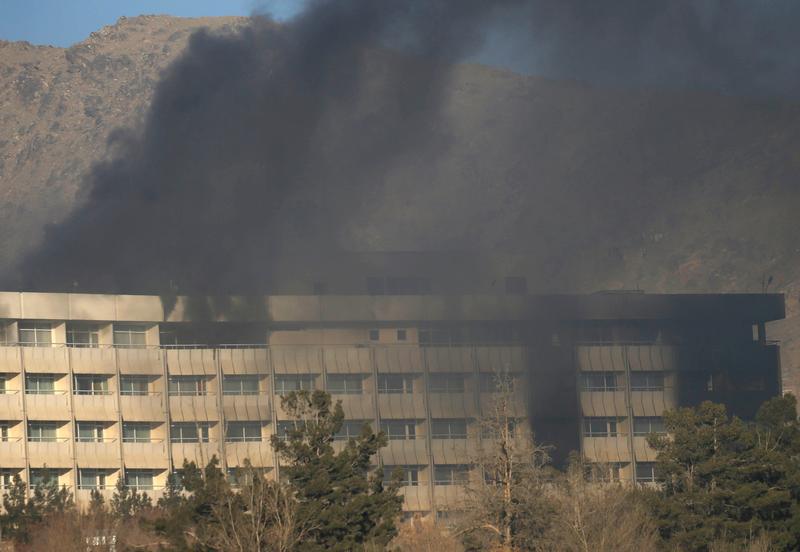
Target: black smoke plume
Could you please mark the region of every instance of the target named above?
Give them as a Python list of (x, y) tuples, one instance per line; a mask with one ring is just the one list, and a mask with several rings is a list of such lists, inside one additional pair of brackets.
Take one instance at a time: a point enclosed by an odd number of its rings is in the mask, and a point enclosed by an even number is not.
[[(169, 288), (192, 293), (254, 292), (269, 289), (274, 262), (287, 251), (336, 257), (339, 225), (373, 189), (388, 166), (405, 154), (434, 159), (446, 156), (450, 139), (439, 118), (452, 64), (467, 59), (484, 59), (525, 69), (618, 85), (645, 84), (706, 87), (731, 93), (797, 95), (798, 35), (793, 28), (800, 10), (791, 2), (619, 0), (615, 2), (515, 0), (315, 0), (301, 14), (283, 25), (258, 15), (235, 34), (196, 33), (183, 56), (167, 72), (158, 86), (143, 128), (114, 133), (109, 160), (96, 165), (89, 177), (85, 201), (65, 222), (49, 229), (43, 246), (32, 254), (12, 278), (23, 288), (158, 292)], [(528, 174), (519, 174), (520, 186), (524, 192)], [(450, 204), (432, 205), (431, 210), (448, 210)], [(551, 195), (559, 195), (558, 183), (552, 183)]]

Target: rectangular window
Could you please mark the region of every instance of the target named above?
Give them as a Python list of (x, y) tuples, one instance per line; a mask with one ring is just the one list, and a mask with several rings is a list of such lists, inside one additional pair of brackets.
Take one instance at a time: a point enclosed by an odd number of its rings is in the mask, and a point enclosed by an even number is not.
[(406, 341), (407, 339), (407, 330), (403, 329), (398, 329), (397, 332), (397, 341)]
[(4, 422), (0, 422), (0, 441), (5, 442), (9, 441), (9, 430), (11, 423), (7, 421), (2, 421)]
[(369, 422), (362, 420), (348, 420), (343, 422), (341, 429), (334, 436), (334, 441), (347, 441), (359, 437), (365, 425), (369, 425)]
[(188, 443), (209, 442), (209, 430), (210, 424), (206, 422), (182, 422), (178, 423), (172, 423), (170, 427), (170, 440), (174, 443)]
[(329, 374), (327, 377), (327, 391), (332, 394), (358, 395), (363, 394), (363, 381), (364, 375), (360, 374)]
[(28, 441), (33, 442), (57, 442), (57, 434), (58, 422), (28, 422)]
[(120, 394), (128, 396), (144, 396), (149, 394), (148, 388), (149, 388), (149, 376), (140, 376), (122, 375), (120, 382)]
[(226, 442), (257, 442), (262, 440), (262, 429), (261, 422), (228, 422), (226, 430)]
[(381, 429), (387, 436), (388, 440), (412, 440), (416, 439), (416, 420), (381, 420)]
[(277, 431), (276, 436), (281, 440), (287, 440), (289, 431), (294, 431), (302, 427), (302, 422), (298, 420), (291, 421), (277, 421)]
[(379, 374), (377, 382), (378, 384), (378, 392), (381, 394), (409, 394), (413, 393), (413, 384), (415, 376), (414, 374)]
[(0, 488), (4, 489), (8, 489), (12, 486), (15, 476), (19, 474), (19, 470), (10, 468), (2, 468), (0, 471)]
[(401, 482), (401, 486), (406, 486), (415, 487), (419, 485), (419, 466), (413, 465), (404, 465), (396, 466), (383, 466), (383, 481), (384, 485), (389, 485), (392, 481), (393, 477), (398, 470), (402, 471)]
[(131, 489), (142, 490), (153, 490), (154, 486), (154, 477), (153, 470), (141, 469), (125, 469), (125, 486)]
[(147, 326), (140, 324), (115, 324), (113, 326), (113, 342), (115, 346), (126, 348), (144, 348), (146, 345), (146, 336)]
[(664, 387), (664, 373), (659, 371), (632, 371), (630, 374), (630, 386), (632, 391), (663, 391)]
[(108, 385), (108, 376), (100, 375), (76, 375), (74, 378), (74, 395), (105, 395), (109, 394)]
[(79, 347), (83, 348), (98, 347), (99, 343), (99, 327), (97, 324), (67, 323), (67, 345), (71, 347)]
[(376, 342), (380, 341), (380, 331), (377, 329), (370, 329), (368, 333), (368, 335), (369, 341)]
[(434, 439), (467, 439), (467, 421), (463, 419), (436, 419), (431, 421), (432, 435), (430, 436)]
[(174, 396), (198, 396), (207, 394), (206, 383), (206, 378), (203, 376), (169, 376), (169, 381), (168, 385), (169, 391), (169, 395)]
[(617, 373), (615, 372), (585, 372), (580, 374), (582, 389), (586, 391), (619, 391)]
[(76, 441), (81, 442), (103, 442), (104, 438), (103, 439), (104, 425), (100, 422), (89, 422), (82, 421), (76, 422), (77, 426), (76, 437)]
[(315, 375), (311, 374), (280, 374), (275, 376), (275, 393), (279, 395), (286, 395), (292, 391), (307, 390), (313, 390), (314, 388)]
[(431, 393), (464, 393), (465, 389), (465, 375), (460, 373), (436, 373), (430, 374), (429, 385), (429, 389)]
[(123, 425), (123, 443), (147, 443), (151, 442), (151, 431), (152, 427), (150, 423), (126, 422)]
[(55, 394), (55, 375), (51, 374), (26, 374), (26, 394)]
[(584, 436), (589, 437), (613, 437), (617, 436), (617, 418), (595, 417), (587, 417), (589, 418), (584, 418), (583, 423)]
[(501, 420), (489, 420), (489, 424), (482, 424), (480, 431), (482, 439), (491, 440), (501, 439), (506, 430), (509, 438), (513, 438), (516, 432), (516, 428), (519, 424), (518, 420), (511, 418), (506, 418), (505, 423)]
[(652, 433), (665, 433), (663, 418), (659, 417), (634, 417), (634, 436), (646, 436)]
[(259, 375), (223, 375), (223, 393), (226, 395), (255, 395), (259, 394)]
[(90, 469), (78, 469), (78, 489), (106, 489), (106, 470)]
[(48, 322), (40, 322), (20, 321), (18, 326), (19, 340), (20, 344), (26, 346), (48, 347), (52, 345), (52, 325)]
[(651, 483), (657, 481), (655, 463), (651, 462), (636, 462), (635, 478), (637, 483)]
[(468, 466), (462, 465), (436, 465), (434, 468), (434, 485), (463, 485), (468, 483), (469, 479), (469, 470)]
[(58, 474), (52, 470), (47, 468), (30, 468), (30, 487), (34, 488), (41, 485), (44, 485), (52, 481), (58, 482)]
[(481, 392), (488, 393), (513, 392), (514, 388), (515, 379), (514, 375), (509, 374), (480, 373), (480, 388)]
[(7, 387), (8, 375), (4, 374), (0, 374), (0, 394), (7, 394), (8, 392)]

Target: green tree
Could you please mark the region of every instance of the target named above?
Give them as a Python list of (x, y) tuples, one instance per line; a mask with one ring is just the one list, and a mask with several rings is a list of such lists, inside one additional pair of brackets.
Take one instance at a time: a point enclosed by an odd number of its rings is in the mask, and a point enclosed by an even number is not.
[(298, 391), (281, 398), (282, 408), (298, 421), (295, 427), (287, 432), (285, 439), (273, 434), (272, 445), (286, 464), (282, 469), (297, 503), (297, 518), (307, 529), (307, 538), (298, 544), (297, 549), (306, 551), (327, 550), (358, 550), (368, 546), (385, 547), (397, 533), (395, 522), (401, 511), (402, 499), (398, 494), (399, 481), (384, 488), (381, 474), (371, 469), (371, 461), (381, 447), (388, 443), (384, 433), (375, 434), (366, 424), (357, 439), (351, 439), (338, 454), (332, 445), (335, 435), (343, 426), (344, 416), (340, 401), (334, 406), (328, 393), (321, 391)]
[(716, 541), (743, 546), (764, 535), (780, 550), (800, 550), (800, 465), (797, 460), (800, 449), (800, 428), (797, 421), (796, 400), (792, 395), (772, 399), (762, 406), (754, 423), (746, 423), (735, 417), (729, 418), (723, 405), (706, 402), (694, 408), (684, 408), (664, 414), (668, 435), (650, 435), (647, 440), (657, 452), (657, 473), (663, 480), (663, 489), (652, 496), (652, 503), (662, 537), (684, 550), (708, 551)]
[(148, 509), (152, 507), (152, 500), (145, 492), (140, 493), (134, 489), (130, 489), (125, 483), (123, 479), (119, 478), (117, 482), (115, 492), (112, 496), (110, 503), (110, 511), (113, 516), (120, 519), (127, 519), (131, 518), (141, 511)]

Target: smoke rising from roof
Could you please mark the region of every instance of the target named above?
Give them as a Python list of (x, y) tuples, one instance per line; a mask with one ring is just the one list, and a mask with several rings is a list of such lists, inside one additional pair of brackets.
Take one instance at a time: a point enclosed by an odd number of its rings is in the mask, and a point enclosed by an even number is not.
[[(143, 128), (116, 132), (110, 141), (111, 159), (96, 166), (89, 177), (87, 201), (65, 222), (49, 230), (44, 245), (23, 264), (21, 286), (55, 290), (77, 281), (80, 289), (119, 291), (158, 291), (176, 282), (181, 291), (224, 293), (258, 291), (268, 287), (272, 265), (284, 249), (304, 249), (311, 255), (337, 250), (339, 224), (389, 165), (403, 155), (442, 156), (449, 147), (448, 133), (440, 128), (442, 103), (453, 62), (489, 56), (526, 68), (617, 84), (660, 84), (678, 74), (676, 84), (697, 85), (738, 93), (765, 92), (795, 94), (800, 73), (784, 50), (798, 46), (777, 6), (794, 13), (789, 3), (716, 2), (662, 2), (625, 0), (613, 3), (523, 0), (411, 0), (379, 2), (372, 0), (316, 0), (294, 19), (281, 25), (259, 15), (237, 34), (217, 35), (199, 32), (159, 84)], [(750, 29), (746, 22), (757, 12), (761, 25)], [(516, 61), (507, 56), (527, 49), (526, 55)], [(766, 36), (770, 23), (781, 32)]]

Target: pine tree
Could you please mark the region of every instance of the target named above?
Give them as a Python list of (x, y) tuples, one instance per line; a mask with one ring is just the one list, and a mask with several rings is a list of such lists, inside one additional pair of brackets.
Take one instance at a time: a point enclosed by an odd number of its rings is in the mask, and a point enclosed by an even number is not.
[(298, 503), (297, 517), (310, 527), (307, 538), (298, 545), (298, 550), (308, 551), (327, 550), (349, 551), (362, 549), (366, 546), (386, 546), (396, 533), (395, 521), (401, 512), (402, 498), (398, 496), (398, 482), (384, 488), (381, 475), (371, 468), (371, 461), (381, 447), (388, 443), (384, 433), (375, 434), (366, 424), (358, 438), (350, 440), (343, 450), (337, 453), (332, 446), (334, 435), (343, 427), (344, 415), (340, 402), (333, 406), (329, 394), (322, 391), (298, 391), (281, 398), (282, 409), (297, 420), (295, 428), (288, 431), (285, 440), (273, 434), (272, 445), (287, 465), (281, 468)]
[(117, 482), (115, 492), (112, 496), (110, 503), (110, 510), (112, 515), (120, 519), (127, 519), (132, 517), (139, 512), (148, 509), (152, 506), (152, 500), (146, 493), (137, 491), (126, 486), (123, 479), (121, 477)]

